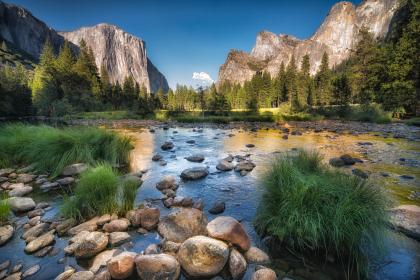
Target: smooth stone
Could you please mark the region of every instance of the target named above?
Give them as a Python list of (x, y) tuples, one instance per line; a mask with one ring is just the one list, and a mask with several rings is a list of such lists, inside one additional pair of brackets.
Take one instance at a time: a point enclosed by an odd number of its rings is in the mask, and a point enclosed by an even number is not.
[(76, 180), (72, 177), (66, 177), (56, 180), (56, 184), (57, 183), (62, 186), (66, 186), (74, 183), (75, 181)]
[(420, 241), (420, 207), (416, 205), (401, 205), (391, 210), (391, 214), (390, 221), (394, 228), (408, 236)]
[(162, 251), (169, 254), (174, 254), (174, 255), (178, 252), (179, 248), (181, 245), (180, 243), (172, 242), (173, 241), (164, 240), (162, 244), (161, 245)]
[[(252, 276), (251, 280), (277, 280), (277, 276), (275, 272), (271, 269), (267, 268), (256, 270)], [(283, 279), (285, 279), (284, 277)], [(288, 279), (290, 279), (289, 277)]]
[(225, 211), (225, 202), (222, 202), (218, 201), (220, 202), (215, 202), (212, 207), (208, 210), (208, 212), (214, 215), (222, 213)]
[(152, 161), (159, 161), (163, 159), (163, 156), (159, 154), (155, 154), (152, 158)]
[(168, 141), (166, 142), (165, 143), (161, 145), (161, 149), (164, 150), (171, 150), (174, 146), (174, 144), (172, 142)]
[(329, 164), (334, 167), (341, 167), (345, 165), (345, 162), (340, 158), (332, 158), (329, 160)]
[(32, 240), (39, 236), (49, 229), (49, 224), (47, 223), (41, 223), (29, 229), (23, 233), (21, 238), (27, 241), (28, 240), (32, 239)]
[(54, 234), (55, 230), (53, 230), (51, 231), (46, 233), (28, 243), (25, 248), (25, 252), (30, 254), (35, 252), (49, 245), (54, 242), (55, 238)]
[(43, 184), (39, 187), (39, 188), (44, 191), (48, 191), (52, 189), (56, 188), (60, 185), (59, 184), (58, 182), (47, 182)]
[(256, 165), (252, 162), (248, 160), (246, 160), (239, 162), (234, 168), (236, 172), (246, 171), (248, 172), (252, 171), (255, 167)]
[(354, 165), (356, 163), (356, 159), (351, 156), (347, 154), (343, 154), (345, 155), (340, 156), (340, 158), (344, 163), (346, 165)]
[(19, 174), (16, 179), (17, 184), (18, 183), (22, 183), (26, 184), (32, 182), (35, 177), (35, 175), (29, 174)]
[(26, 186), (26, 185), (20, 188), (15, 188), (8, 192), (9, 197), (22, 197), (32, 192), (33, 190), (34, 189), (30, 186)]
[(96, 231), (97, 229), (97, 224), (96, 224), (99, 218), (100, 217), (95, 217), (90, 220), (76, 226), (69, 229), (67, 232), (70, 235), (75, 235), (80, 232), (83, 231)]
[(56, 277), (55, 280), (66, 280), (70, 278), (73, 273), (74, 275), (75, 269), (71, 268), (72, 269), (68, 269), (63, 272)]
[(225, 160), (222, 160), (217, 164), (216, 169), (217, 169), (221, 171), (229, 171), (233, 170), (235, 166), (232, 163)]
[(187, 140), (186, 143), (189, 144), (193, 144), (197, 141), (193, 140)]
[(156, 188), (161, 191), (166, 189), (170, 189), (175, 190), (178, 188), (178, 184), (175, 177), (170, 175), (166, 175), (168, 176), (164, 176), (156, 185)]
[(112, 246), (117, 246), (129, 241), (130, 241), (131, 237), (127, 232), (111, 232), (109, 236), (109, 244)]
[(58, 235), (61, 236), (67, 233), (67, 231), (73, 227), (76, 223), (76, 220), (72, 218), (70, 218), (63, 221), (58, 225), (57, 224), (56, 230)]
[(256, 146), (253, 144), (246, 144), (247, 149), (248, 148), (252, 148)]
[(7, 277), (2, 280), (21, 280), (22, 278), (22, 272), (15, 272), (17, 273), (13, 273), (11, 274)]
[(144, 251), (144, 255), (157, 254), (161, 253), (160, 252), (160, 250), (158, 244), (150, 244)]
[(221, 241), (201, 235), (190, 238), (183, 242), (179, 249), (177, 256), (178, 256), (178, 260), (183, 270), (191, 277), (210, 277), (218, 274), (223, 268), (228, 261), (229, 253), (229, 248), (227, 244)]
[(74, 250), (74, 254), (76, 258), (89, 258), (93, 256), (94, 256), (100, 252), (105, 249), (108, 243), (108, 236), (101, 232), (96, 232), (98, 231), (94, 232), (89, 232), (78, 245)]
[(0, 246), (8, 242), (13, 236), (14, 230), (13, 226), (10, 225), (0, 226)]
[(206, 167), (194, 167), (194, 168), (190, 168), (183, 170), (180, 176), (182, 179), (187, 180), (196, 180), (201, 179), (207, 176), (209, 173)]
[(166, 216), (161, 218), (158, 227), (158, 232), (167, 240), (180, 243), (193, 236), (206, 234), (207, 217), (203, 213), (202, 211), (192, 208), (178, 208)]
[(40, 216), (36, 216), (32, 218), (28, 221), (28, 222), (30, 226), (34, 226), (38, 224), (41, 220), (41, 217)]
[(14, 184), (9, 184), (7, 188), (7, 189), (12, 190), (18, 188), (23, 188), (25, 186), (24, 183), (12, 183)]
[(101, 271), (96, 274), (94, 280), (111, 280), (112, 277), (111, 276), (108, 270), (106, 269), (102, 269)]
[(45, 256), (52, 251), (54, 247), (52, 246), (47, 246), (43, 248), (34, 253), (34, 256), (39, 257), (43, 257)]
[(7, 269), (10, 265), (11, 264), (10, 260), (7, 260), (0, 264), (0, 271)]
[(180, 275), (180, 266), (176, 258), (170, 255), (166, 254), (154, 254), (152, 255), (139, 255), (135, 258), (135, 262), (137, 270), (137, 272), (141, 279), (148, 280), (163, 280), (161, 279), (170, 280), (177, 280)]
[(93, 280), (95, 276), (91, 271), (80, 271), (72, 274), (68, 280)]
[(113, 220), (103, 226), (103, 229), (104, 231), (109, 233), (114, 232), (118, 232), (127, 231), (128, 227), (130, 224), (130, 222), (126, 219), (116, 219), (118, 220)]
[(256, 247), (250, 247), (250, 249), (246, 251), (245, 255), (245, 259), (246, 259), (248, 263), (263, 264), (269, 263), (270, 262), (270, 258), (269, 257), (265, 252), (260, 249)]
[(233, 248), (230, 253), (229, 260), (229, 271), (231, 275), (234, 280), (241, 279), (245, 273), (247, 268), (247, 263), (245, 259), (240, 252)]
[(107, 264), (107, 268), (109, 272), (113, 279), (123, 279), (127, 278), (132, 275), (135, 266), (134, 261), (136, 254), (137, 253), (129, 252), (124, 252), (109, 260)]
[(25, 277), (31, 276), (35, 274), (39, 271), (41, 267), (39, 265), (35, 265), (31, 267), (30, 268), (23, 272), (22, 277), (23, 278), (27, 278)]
[(195, 154), (197, 155), (192, 155), (185, 158), (187, 161), (200, 163), (204, 161), (205, 157), (204, 156), (200, 154)]
[(103, 226), (105, 224), (110, 222), (111, 220), (111, 215), (109, 214), (105, 214), (101, 216), (100, 216), (96, 223), (99, 226)]
[(213, 238), (219, 239), (233, 244), (242, 250), (245, 251), (249, 250), (251, 246), (251, 241), (249, 236), (243, 226), (235, 219), (231, 217), (225, 216), (221, 216), (216, 218), (208, 223), (206, 228), (209, 236)]
[(2, 168), (4, 169), (0, 169), (0, 176), (7, 176), (15, 171), (15, 169), (9, 168)]
[(28, 212), (27, 214), (28, 218), (32, 218), (36, 216), (43, 216), (45, 214), (45, 210), (41, 208), (39, 208)]
[(95, 275), (102, 267), (106, 267), (109, 260), (110, 260), (119, 253), (120, 253), (120, 251), (116, 249), (111, 249), (113, 250), (106, 250), (101, 252), (94, 257), (92, 262), (89, 268), (89, 271), (93, 272)]
[(83, 172), (88, 169), (88, 165), (84, 163), (74, 163), (76, 164), (72, 164), (65, 167), (62, 172), (62, 176), (72, 176), (77, 175)]
[(201, 198), (199, 199), (193, 203), (192, 208), (198, 209), (198, 210), (202, 211), (204, 208), (204, 202)]
[(13, 198), (9, 198), (8, 200), (10, 207), (13, 212), (26, 212), (35, 208), (36, 205), (32, 198), (26, 197), (11, 197)]

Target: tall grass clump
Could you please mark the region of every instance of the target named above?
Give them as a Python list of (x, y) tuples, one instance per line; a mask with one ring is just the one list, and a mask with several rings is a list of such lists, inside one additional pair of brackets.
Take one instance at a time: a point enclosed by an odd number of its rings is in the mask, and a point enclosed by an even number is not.
[(132, 209), (134, 205), (134, 201), (136, 193), (138, 187), (138, 183), (130, 180), (124, 181), (120, 181), (117, 174), (109, 164), (101, 164), (82, 173), (79, 181), (76, 186), (74, 195), (65, 199), (61, 208), (61, 212), (63, 216), (80, 220), (98, 215), (109, 213), (116, 213), (125, 214), (125, 212)]
[(63, 168), (71, 163), (81, 162), (92, 164), (103, 161), (107, 162), (113, 165), (127, 163), (132, 146), (129, 138), (104, 129), (93, 127), (79, 127), (57, 128), (44, 125), (37, 126), (22, 124), (11, 124), (0, 128), (0, 154), (4, 159), (3, 165), (12, 163), (17, 164), (30, 164), (34, 166), (34, 169), (40, 172), (49, 172), (53, 176), (60, 174)]
[(361, 275), (366, 273), (368, 268), (367, 247), (381, 249), (381, 241), (386, 228), (388, 200), (382, 191), (357, 177), (332, 170), (322, 164), (322, 158), (319, 153), (301, 150), (296, 154), (287, 154), (276, 159), (263, 178), (262, 183), (264, 190), (263, 196), (257, 213), (255, 224), (258, 231), (263, 234), (271, 235), (284, 242), (285, 246), (302, 253), (315, 254), (321, 256), (334, 255), (339, 262), (344, 265), (349, 275), (355, 273)]
[(11, 211), (10, 206), (7, 199), (8, 198), (6, 194), (0, 194), (0, 225), (2, 225), (8, 221)]

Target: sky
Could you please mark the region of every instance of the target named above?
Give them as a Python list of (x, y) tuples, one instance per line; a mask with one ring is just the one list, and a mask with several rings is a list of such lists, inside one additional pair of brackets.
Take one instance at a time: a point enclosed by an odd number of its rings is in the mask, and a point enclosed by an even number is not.
[[(59, 31), (70, 31), (85, 26), (91, 26), (101, 23), (110, 23), (115, 25), (145, 41), (148, 56), (154, 64), (166, 77), (170, 86), (175, 87), (177, 83), (195, 86), (206, 81), (210, 82), (217, 79), (219, 68), (224, 62), (230, 49), (237, 49), (249, 52), (254, 45), (258, 31), (267, 30), (278, 34), (283, 33), (293, 35), (301, 39), (309, 38), (316, 30), (325, 18), (333, 4), (340, 1), (328, 0), (295, 0), (291, 1), (281, 0), (261, 0), (257, 1), (235, 0), (107, 0), (6, 0), (6, 2), (17, 4), (28, 9), (37, 17), (51, 27)], [(357, 5), (361, 0), (353, 0)]]

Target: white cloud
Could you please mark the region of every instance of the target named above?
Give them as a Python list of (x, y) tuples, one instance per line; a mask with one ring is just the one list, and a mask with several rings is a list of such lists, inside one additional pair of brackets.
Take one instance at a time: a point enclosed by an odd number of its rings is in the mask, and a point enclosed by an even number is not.
[(209, 85), (213, 83), (214, 81), (210, 76), (208, 73), (204, 72), (194, 72), (192, 76), (192, 79), (201, 82), (203, 84)]

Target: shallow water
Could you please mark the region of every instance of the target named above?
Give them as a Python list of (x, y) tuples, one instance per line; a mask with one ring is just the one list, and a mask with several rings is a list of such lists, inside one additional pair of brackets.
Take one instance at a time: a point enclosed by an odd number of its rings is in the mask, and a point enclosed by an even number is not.
[[(226, 209), (223, 215), (231, 216), (241, 221), (250, 235), (254, 244), (264, 248), (252, 225), (262, 190), (258, 181), (273, 158), (281, 152), (289, 151), (294, 148), (317, 149), (323, 154), (327, 163), (330, 158), (347, 153), (365, 161), (350, 168), (341, 168), (346, 172), (351, 173), (351, 169), (356, 167), (370, 173), (370, 180), (386, 189), (395, 200), (396, 204), (420, 204), (420, 200), (410, 200), (408, 197), (411, 191), (420, 191), (420, 146), (419, 142), (379, 137), (372, 134), (359, 135), (305, 132), (300, 136), (289, 135), (289, 140), (281, 139), (282, 134), (277, 130), (262, 130), (252, 132), (235, 129), (231, 130), (206, 128), (201, 132), (188, 128), (177, 127), (164, 130), (158, 127), (153, 134), (147, 129), (119, 129), (120, 132), (131, 136), (135, 141), (135, 148), (132, 153), (131, 171), (148, 170), (142, 177), (144, 182), (137, 194), (136, 200), (137, 204), (145, 201), (160, 208), (162, 216), (170, 211), (163, 207), (161, 200), (162, 195), (154, 186), (164, 175), (173, 175), (178, 178), (183, 169), (196, 166), (207, 166), (211, 174), (204, 179), (191, 182), (181, 182), (177, 195), (203, 199), (205, 203), (204, 209), (210, 220), (215, 217), (207, 212), (215, 201), (225, 201)], [(387, 253), (375, 267), (371, 279), (420, 279), (420, 243), (393, 232), (386, 242)], [(41, 258), (25, 255), (24, 250), (24, 242), (18, 237), (22, 234), (20, 229), (13, 239), (0, 249), (0, 262), (6, 259), (11, 259), (13, 264), (18, 260), (24, 261), (24, 269), (38, 263), (42, 266), (41, 271), (28, 279), (52, 279), (63, 270), (66, 264), (77, 265), (73, 257), (68, 257), (62, 265), (56, 262), (64, 256), (62, 249), (58, 255)], [(244, 178), (234, 171), (220, 172), (215, 168), (219, 160), (229, 155), (249, 155), (257, 167)], [(160, 238), (155, 231), (143, 236), (131, 231), (133, 239), (131, 244), (126, 244), (122, 247), (137, 252), (143, 251), (150, 243), (159, 243)], [(55, 215), (61, 199), (59, 195), (54, 199), (43, 196), (36, 197), (37, 202), (47, 200), (54, 202), (53, 207), (45, 217), (51, 217)], [(203, 163), (191, 163), (183, 158), (193, 154), (202, 154), (206, 157)], [(157, 153), (161, 154), (166, 162), (167, 166), (160, 166), (158, 162), (152, 162), (151, 157)], [(176, 145), (172, 151), (162, 151), (159, 146), (166, 141), (171, 141)], [(56, 237), (57, 245), (61, 248), (67, 244), (67, 240)], [(401, 179), (399, 175), (413, 175), (414, 179)], [(254, 267), (250, 267), (244, 279), (249, 279)], [(255, 148), (246, 148), (245, 144), (253, 143)], [(186, 140), (195, 140), (196, 144), (187, 144)], [(371, 142), (373, 145), (360, 145), (360, 142)], [(320, 277), (327, 277), (328, 272), (324, 270)], [(381, 172), (389, 173), (389, 177), (382, 177)], [(285, 266), (277, 265), (273, 268), (280, 269)], [(285, 262), (275, 259), (276, 264)]]

